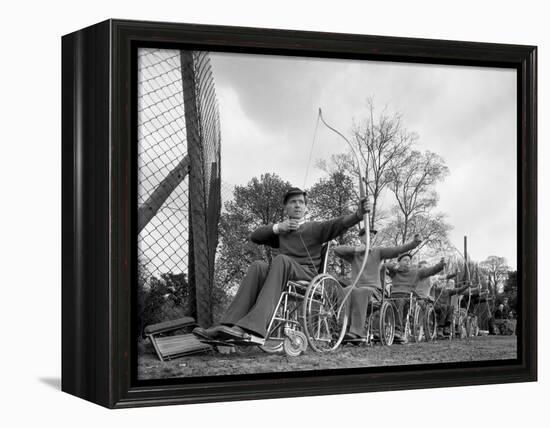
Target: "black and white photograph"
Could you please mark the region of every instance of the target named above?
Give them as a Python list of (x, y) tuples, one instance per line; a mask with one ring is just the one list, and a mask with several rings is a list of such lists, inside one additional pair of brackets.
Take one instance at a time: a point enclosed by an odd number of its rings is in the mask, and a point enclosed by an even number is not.
[(522, 316), (518, 302), (518, 168), (518, 76), (515, 68), (382, 61), (139, 47), (136, 55), (137, 183), (137, 264), (133, 286), (137, 380), (147, 380), (385, 367), (465, 364), (518, 359), (516, 327)]
[(548, 370), (550, 310), (549, 268), (550, 170), (550, 101), (550, 32), (543, 2), (400, 0), (385, 2), (279, 0), (271, 3), (245, 0), (44, 2), (29, 0), (7, 3), (3, 10), (1, 193), (3, 384), (1, 426), (109, 427), (156, 428), (178, 424), (195, 427), (246, 428), (393, 426), (461, 428), (483, 426), (538, 427), (544, 419), (550, 385)]

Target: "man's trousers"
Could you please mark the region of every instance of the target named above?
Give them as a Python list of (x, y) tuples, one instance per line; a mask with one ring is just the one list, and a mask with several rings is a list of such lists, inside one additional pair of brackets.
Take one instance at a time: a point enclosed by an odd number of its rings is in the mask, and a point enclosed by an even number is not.
[[(349, 332), (363, 338), (367, 336), (367, 333), (365, 328), (366, 324), (366, 319), (368, 307), (370, 303), (371, 298), (377, 302), (381, 300), (381, 290), (371, 287), (364, 287), (358, 286), (352, 290), (347, 302), (350, 316), (350, 323)], [(343, 292), (346, 293), (347, 289)]]
[(315, 274), (307, 267), (301, 265), (292, 258), (285, 255), (278, 255), (272, 261), (271, 268), (267, 263), (260, 261), (252, 262), (244, 278), (234, 299), (227, 310), (222, 319), (221, 324), (233, 326), (233, 324), (262, 337), (266, 336), (268, 325), (275, 310), (283, 289), (288, 280), (311, 280)]
[(453, 305), (440, 304), (436, 304), (435, 309), (437, 315), (438, 325), (445, 327), (450, 326), (452, 320), (452, 316), (454, 309)]
[(410, 298), (410, 293), (392, 293), (391, 297), (393, 300), (394, 306), (396, 310), (396, 331), (404, 334), (405, 321), (409, 310)]

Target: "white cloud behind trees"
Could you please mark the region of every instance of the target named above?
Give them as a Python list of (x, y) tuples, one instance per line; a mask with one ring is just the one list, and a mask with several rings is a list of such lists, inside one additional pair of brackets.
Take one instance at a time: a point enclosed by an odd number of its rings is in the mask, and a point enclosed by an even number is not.
[[(368, 111), (367, 100), (372, 97), (377, 111), (384, 108), (402, 115), (403, 126), (409, 131), (418, 134), (416, 149), (433, 151), (444, 159), (451, 173), (436, 188), (439, 194), (438, 211), (446, 212), (448, 222), (454, 226), (449, 238), (459, 247), (464, 235), (468, 235), (469, 251), (472, 258), (482, 260), (491, 255), (504, 256), (512, 267), (516, 267), (516, 122), (516, 71), (506, 69), (376, 62), (220, 53), (212, 53), (211, 57), (219, 102), (222, 130), (222, 179), (231, 184), (244, 184), (254, 176), (258, 177), (264, 172), (275, 172), (298, 187), (303, 185), (319, 107), (327, 121), (351, 139), (354, 120), (359, 121)], [(347, 151), (344, 141), (320, 125), (305, 187), (309, 187), (326, 173), (314, 166), (317, 159), (329, 159), (331, 155)], [(387, 193), (382, 199), (388, 204), (394, 204)]]

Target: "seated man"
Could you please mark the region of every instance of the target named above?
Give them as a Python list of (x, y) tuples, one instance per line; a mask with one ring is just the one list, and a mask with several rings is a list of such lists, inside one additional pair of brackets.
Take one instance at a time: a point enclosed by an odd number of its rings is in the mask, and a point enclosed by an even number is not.
[(498, 307), (494, 314), (495, 321), (496, 320), (502, 320), (507, 319), (508, 314), (504, 309), (504, 304), (501, 303)]
[[(413, 287), (414, 291), (420, 299), (425, 299), (420, 301), (421, 304), (424, 308), (425, 301), (429, 301), (434, 302), (434, 295), (433, 286), (437, 284), (437, 281), (432, 285), (430, 276), (422, 279), (416, 278), (418, 279), (417, 283)], [(419, 263), (418, 268), (423, 269), (427, 267), (428, 262), (424, 260)], [(445, 276), (446, 281), (457, 276), (457, 273), (452, 273)]]
[[(459, 288), (455, 288), (454, 280), (447, 277), (447, 285), (437, 286), (433, 288), (433, 296), (435, 299), (435, 309), (438, 321), (438, 325), (443, 327), (443, 335), (449, 335), (451, 326), (452, 316), (454, 308), (451, 303), (451, 297), (455, 295), (462, 295), (470, 286), (469, 282)], [(452, 275), (456, 277), (456, 274)]]
[(495, 311), (493, 316), (494, 320), (494, 324), (497, 334), (506, 334), (507, 329), (506, 328), (507, 321), (509, 312), (505, 311), (505, 306), (502, 302)]
[(416, 284), (421, 281), (440, 272), (445, 267), (445, 259), (442, 257), (439, 263), (431, 267), (426, 267), (419, 269), (411, 268), (411, 254), (405, 253), (398, 256), (398, 265), (385, 265), (392, 280), (391, 298), (396, 298), (394, 302), (397, 310), (396, 319), (396, 337), (403, 340), (404, 326), (403, 321), (405, 317), (408, 306), (410, 294), (413, 291)]
[[(425, 299), (430, 299), (431, 281), (431, 277), (426, 277), (421, 279), (417, 278), (417, 283), (413, 285), (414, 290), (419, 297)], [(418, 269), (422, 269), (427, 268), (428, 264), (426, 260), (423, 260), (418, 263)]]
[(251, 264), (232, 302), (222, 318), (220, 325), (207, 329), (197, 328), (192, 332), (200, 338), (211, 340), (245, 340), (265, 338), (268, 325), (275, 310), (284, 285), (289, 280), (311, 280), (317, 273), (320, 265), (322, 244), (331, 240), (342, 234), (349, 228), (357, 224), (370, 209), (366, 200), (362, 200), (357, 211), (352, 214), (320, 222), (307, 222), (304, 218), (307, 206), (306, 193), (298, 188), (291, 188), (285, 195), (283, 200), (284, 210), (288, 217), (285, 221), (260, 227), (249, 236), (252, 242), (279, 249), (279, 255), (273, 258), (271, 266), (261, 260)]
[[(367, 310), (371, 297), (376, 302), (380, 302), (382, 297), (382, 288), (380, 276), (380, 270), (383, 259), (390, 259), (395, 257), (416, 247), (421, 243), (421, 239), (419, 235), (415, 235), (413, 241), (403, 245), (394, 247), (370, 247), (365, 268), (351, 293), (349, 298), (350, 320), (350, 326), (348, 332), (346, 333), (345, 340), (354, 340), (366, 338), (367, 333), (365, 329)], [(354, 281), (357, 276), (362, 265), (365, 254), (365, 244), (358, 246), (339, 246), (334, 248), (335, 254), (351, 264), (351, 280)], [(371, 228), (370, 233), (371, 242), (373, 241), (377, 231)], [(359, 233), (360, 239), (365, 233), (364, 227)]]

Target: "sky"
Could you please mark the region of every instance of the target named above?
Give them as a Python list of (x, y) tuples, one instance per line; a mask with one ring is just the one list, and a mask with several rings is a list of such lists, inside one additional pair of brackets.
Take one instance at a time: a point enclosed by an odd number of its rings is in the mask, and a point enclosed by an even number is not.
[[(409, 131), (419, 134), (415, 149), (433, 151), (442, 156), (450, 170), (449, 176), (436, 187), (440, 197), (437, 210), (446, 213), (448, 222), (454, 226), (449, 236), (455, 246), (462, 248), (463, 236), (468, 236), (468, 250), (472, 259), (482, 260), (491, 255), (504, 256), (511, 267), (516, 268), (516, 71), (508, 69), (432, 65), (224, 53), (210, 53), (220, 111), (222, 142), (222, 180), (229, 185), (244, 184), (253, 177), (268, 172), (274, 172), (299, 187), (309, 187), (325, 173), (315, 167), (315, 161), (346, 151), (346, 142), (322, 125), (315, 132), (319, 107), (327, 122), (350, 138), (354, 121), (358, 122), (366, 113), (367, 99), (372, 97), (376, 109), (401, 114), (403, 126)], [(310, 150), (313, 144), (312, 160), (309, 165)]]

